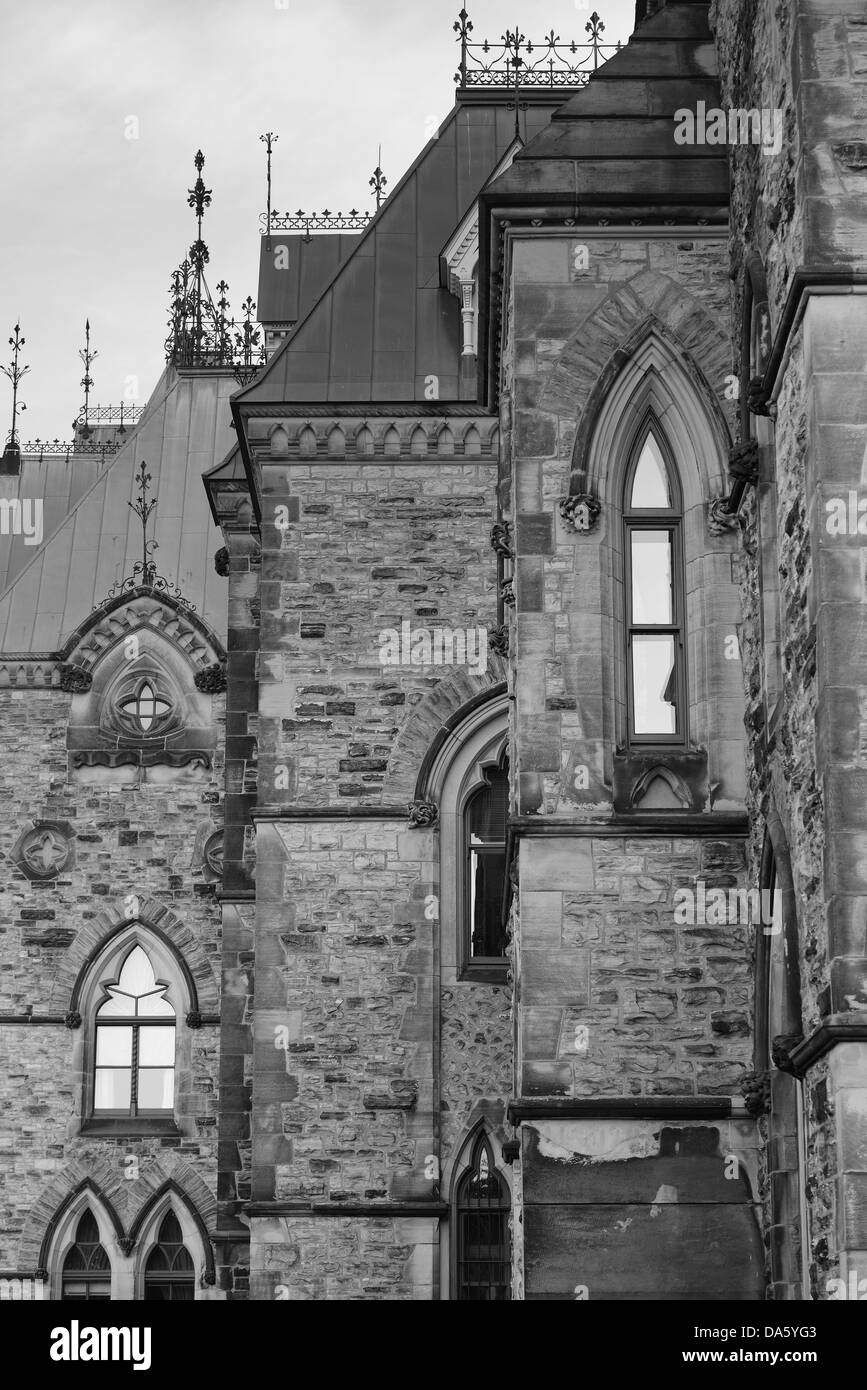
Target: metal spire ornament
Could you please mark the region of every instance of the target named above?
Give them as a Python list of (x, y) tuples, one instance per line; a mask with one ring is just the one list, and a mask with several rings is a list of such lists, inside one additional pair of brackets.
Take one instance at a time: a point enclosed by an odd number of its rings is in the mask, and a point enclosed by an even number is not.
[(197, 342), (201, 340), (201, 290), (204, 265), (209, 262), (209, 251), (202, 239), (202, 223), (205, 209), (211, 205), (212, 191), (206, 188), (202, 176), (202, 170), (206, 160), (200, 148), (193, 159), (198, 175), (194, 188), (188, 190), (188, 205), (195, 210), (197, 221), (197, 241), (190, 247), (189, 258), (196, 275), (196, 284), (195, 333)]
[(137, 500), (126, 504), (140, 519), (142, 530), (142, 558), (134, 563), (131, 575), (113, 585), (104, 602), (108, 602), (122, 594), (141, 588), (172, 598), (194, 611), (196, 606), (184, 599), (179, 588), (157, 573), (156, 563), (149, 557), (159, 547), (156, 539), (148, 539), (147, 532), (148, 522), (157, 504), (156, 497), (148, 501), (151, 477), (143, 460), (137, 478), (139, 483)]
[[(271, 160), (273, 145), (280, 138), (275, 134), (269, 131), (259, 137), (260, 141), (266, 144), (267, 164), (267, 235), (270, 239), (271, 229)], [(266, 250), (270, 251), (270, 241), (266, 246)]]
[(373, 189), (376, 200), (376, 211), (379, 212), (382, 203), (387, 195), (384, 194), (384, 190), (387, 183), (387, 180), (381, 168), (381, 144), (378, 148), (378, 163), (373, 175), (369, 181), (369, 185)]
[(19, 362), (21, 349), (25, 346), (26, 339), (20, 335), (20, 322), (16, 322), (13, 334), (8, 341), (13, 350), (9, 366), (1, 366), (0, 370), (5, 374), (12, 384), (13, 395), (11, 428), (7, 435), (4, 457), (8, 455), (18, 456), (20, 452), (19, 447), (17, 425), (17, 415), (26, 409), (26, 404), (18, 399), (18, 390), (20, 382), (30, 369), (29, 365), (20, 366)]
[[(85, 348), (78, 351), (85, 368), (85, 375), (80, 384), (84, 388), (83, 426), (80, 432), (84, 438), (88, 438), (92, 432), (89, 426), (89, 397), (90, 389), (94, 383), (90, 373), (91, 364), (99, 354), (96, 350), (90, 351), (90, 330), (89, 319), (86, 319), (86, 337)], [(74, 421), (72, 429), (75, 429), (78, 421)]]

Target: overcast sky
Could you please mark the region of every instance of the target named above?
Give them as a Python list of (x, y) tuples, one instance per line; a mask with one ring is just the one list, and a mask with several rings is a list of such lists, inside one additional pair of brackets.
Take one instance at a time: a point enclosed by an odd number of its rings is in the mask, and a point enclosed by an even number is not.
[[(0, 96), (0, 161), (4, 211), (0, 228), (0, 340), (4, 345), (19, 315), (30, 371), (21, 389), (28, 408), (19, 425), (21, 440), (68, 438), (82, 399), (80, 349), (88, 315), (96, 358), (91, 403), (117, 404), (130, 377), (139, 379), (139, 404), (144, 404), (163, 367), (170, 275), (195, 237), (195, 221), (185, 199), (197, 176), (192, 161), (198, 147), (205, 153), (204, 181), (214, 194), (202, 233), (210, 249), (209, 284), (226, 279), (233, 310), (258, 287), (258, 215), (265, 207), (265, 150), (258, 137), (267, 130), (276, 131), (271, 202), (278, 211), (372, 208), (369, 180), (381, 141), (383, 167), (392, 188), (452, 106), (458, 48), (452, 28), (461, 0), (103, 0), (46, 0), (20, 5), (1, 0), (4, 62)], [(528, 38), (541, 38), (553, 28), (561, 38), (582, 41), (593, 5), (581, 0), (469, 0), (474, 39), (495, 39), (518, 21)], [(594, 0), (612, 41), (628, 38), (634, 16), (634, 0)], [(4, 439), (10, 423), (11, 391), (0, 376), (0, 425)]]

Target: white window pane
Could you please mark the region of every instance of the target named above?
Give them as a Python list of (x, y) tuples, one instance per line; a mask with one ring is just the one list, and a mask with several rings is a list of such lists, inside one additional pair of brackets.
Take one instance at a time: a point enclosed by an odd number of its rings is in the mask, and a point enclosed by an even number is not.
[(171, 1109), (173, 1104), (174, 1068), (140, 1069), (138, 1077), (138, 1110), (148, 1110)]
[(153, 970), (146, 954), (140, 946), (136, 946), (129, 954), (124, 963), (118, 983), (121, 989), (132, 995), (140, 995), (153, 991), (156, 983)]
[(135, 1013), (135, 1000), (129, 996), (118, 992), (113, 992), (111, 997), (101, 1005), (97, 1012), (97, 1017), (132, 1017)]
[(94, 1110), (129, 1110), (131, 1091), (131, 1073), (130, 1069), (114, 1068), (98, 1068), (95, 1073)]
[(142, 1026), (139, 1031), (139, 1060), (142, 1066), (173, 1066), (175, 1058), (175, 1029), (171, 1026), (160, 1026), (152, 1027)]
[(114, 1026), (110, 1027), (96, 1027), (96, 1066), (130, 1066), (132, 1059), (132, 1028), (125, 1026)]
[(160, 990), (142, 997), (138, 1001), (138, 1017), (175, 1017), (175, 1010), (164, 996), (162, 987)]
[(672, 535), (670, 531), (652, 530), (633, 530), (631, 536), (632, 591), (633, 623), (673, 624), (672, 547)]
[(671, 507), (671, 499), (667, 472), (662, 454), (653, 434), (649, 434), (642, 449), (634, 476), (630, 504), (631, 508), (644, 508), (667, 509)]
[(639, 735), (673, 735), (677, 733), (676, 720), (674, 658), (674, 637), (666, 635), (633, 635), (632, 644), (632, 656), (634, 707), (634, 732)]

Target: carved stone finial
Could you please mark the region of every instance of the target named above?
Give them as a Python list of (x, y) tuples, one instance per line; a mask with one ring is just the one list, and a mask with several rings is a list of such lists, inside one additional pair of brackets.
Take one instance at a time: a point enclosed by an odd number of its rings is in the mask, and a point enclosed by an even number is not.
[(64, 662), (60, 667), (60, 689), (65, 692), (75, 694), (85, 693), (90, 690), (92, 683), (92, 674), (84, 669)]
[(586, 493), (584, 494), (574, 494), (561, 501), (559, 505), (560, 514), (568, 527), (579, 534), (589, 534), (595, 527), (601, 513), (601, 504), (597, 499)]
[(230, 561), (229, 552), (227, 547), (222, 547), (215, 552), (214, 559), (214, 565), (216, 573), (222, 577), (228, 577), (230, 569)]
[(758, 482), (758, 443), (754, 439), (732, 447), (729, 454), (729, 473), (733, 480), (746, 482), (749, 486), (756, 486)]
[(498, 556), (509, 559), (513, 558), (513, 551), (511, 547), (511, 528), (509, 523), (505, 521), (499, 521), (493, 527), (491, 533), (491, 545)]
[(412, 801), (407, 807), (410, 829), (423, 828), (431, 828), (436, 825), (438, 818), (438, 808), (435, 803), (423, 801)]
[(493, 653), (504, 657), (508, 656), (509, 648), (509, 630), (507, 625), (500, 625), (489, 629), (488, 638), (489, 649)]
[(207, 666), (195, 674), (194, 681), (196, 688), (203, 693), (212, 694), (218, 694), (223, 692), (227, 689), (226, 672), (222, 663), (217, 662)]

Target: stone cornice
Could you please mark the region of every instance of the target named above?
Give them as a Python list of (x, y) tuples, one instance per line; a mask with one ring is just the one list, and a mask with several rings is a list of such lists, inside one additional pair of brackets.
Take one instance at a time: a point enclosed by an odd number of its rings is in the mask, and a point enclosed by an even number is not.
[(507, 1108), (507, 1118), (514, 1127), (524, 1121), (607, 1118), (640, 1119), (703, 1120), (728, 1119), (746, 1109), (739, 1098), (721, 1096), (633, 1097), (622, 1097), (551, 1099), (517, 1098), (510, 1101)]
[(867, 1042), (867, 1018), (860, 1019), (852, 1014), (838, 1014), (830, 1016), (815, 1028), (812, 1033), (788, 1053), (788, 1063), (785, 1070), (797, 1078), (803, 1078), (816, 1062), (838, 1045), (853, 1042)]

